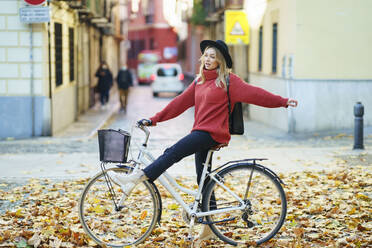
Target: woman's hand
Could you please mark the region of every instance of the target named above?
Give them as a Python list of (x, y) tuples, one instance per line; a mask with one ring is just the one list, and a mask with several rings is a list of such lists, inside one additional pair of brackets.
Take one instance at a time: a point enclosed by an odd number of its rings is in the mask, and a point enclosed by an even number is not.
[(138, 121), (137, 120), (137, 124), (140, 126), (151, 126), (152, 125), (152, 121), (147, 119), (142, 119)]
[(298, 101), (293, 99), (289, 99), (287, 103), (287, 106), (292, 107), (297, 107), (298, 103)]

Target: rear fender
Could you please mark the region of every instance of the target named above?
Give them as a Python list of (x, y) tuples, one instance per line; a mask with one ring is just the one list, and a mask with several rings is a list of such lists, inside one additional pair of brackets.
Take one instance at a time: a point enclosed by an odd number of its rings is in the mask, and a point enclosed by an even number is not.
[(239, 166), (243, 165), (250, 166), (254, 167), (259, 170), (268, 172), (269, 174), (273, 176), (273, 178), (279, 182), (281, 184), (285, 185), (285, 184), (280, 178), (277, 174), (270, 169), (262, 165), (258, 164), (254, 161), (253, 163), (248, 163), (246, 162), (233, 164), (224, 168), (218, 172), (217, 173), (217, 179), (219, 175), (224, 174), (225, 171), (231, 168), (239, 167)]

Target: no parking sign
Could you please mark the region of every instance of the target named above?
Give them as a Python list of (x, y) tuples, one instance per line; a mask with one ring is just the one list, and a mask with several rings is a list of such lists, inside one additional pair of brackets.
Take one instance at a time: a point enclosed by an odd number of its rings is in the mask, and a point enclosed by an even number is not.
[(24, 0), (27, 4), (34, 5), (39, 5), (43, 4), (46, 0)]
[[(29, 5), (27, 6), (19, 9), (20, 22), (25, 23), (40, 23), (49, 22), (50, 20), (50, 10), (49, 6), (37, 6), (42, 4), (47, 1), (45, 0), (25, 0), (23, 1)], [(34, 6), (29, 6), (32, 5)]]

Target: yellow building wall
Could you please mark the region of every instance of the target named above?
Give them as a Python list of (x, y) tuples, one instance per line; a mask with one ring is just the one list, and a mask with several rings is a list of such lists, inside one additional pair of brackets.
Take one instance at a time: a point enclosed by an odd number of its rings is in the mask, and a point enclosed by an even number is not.
[[(283, 57), (293, 55), (294, 60), (293, 73), (293, 78), (305, 79), (372, 79), (372, 70), (367, 66), (370, 62), (372, 55), (372, 33), (371, 29), (372, 17), (369, 12), (372, 8), (372, 1), (366, 0), (351, 1), (347, 0), (327, 0), (326, 4), (323, 0), (268, 0), (266, 11), (262, 19), (263, 35), (262, 71), (258, 72), (258, 53), (259, 27), (252, 28), (249, 55), (250, 59), (249, 68), (250, 72), (255, 72), (276, 77), (281, 77), (283, 66)], [(278, 48), (277, 73), (272, 74), (272, 24), (278, 22)], [(288, 71), (288, 60), (286, 60), (285, 70), (287, 77)]]
[[(261, 74), (270, 75), (276, 77), (280, 77), (283, 64), (283, 56), (287, 56), (295, 53), (296, 49), (296, 4), (297, 1), (293, 0), (278, 0), (276, 1), (272, 0), (268, 2), (266, 10), (261, 22), (263, 29), (262, 66), (262, 70), (258, 71), (259, 45), (259, 27), (251, 27), (251, 36), (249, 52), (249, 71)], [(277, 23), (278, 27), (277, 56), (277, 72), (272, 74), (272, 45), (273, 23)]]
[[(370, 62), (372, 55), (372, 33), (371, 28), (372, 16), (369, 12), (372, 8), (372, 1), (366, 0), (353, 1), (349, 0), (312, 0), (267, 0), (267, 7), (261, 23), (263, 27), (263, 61), (262, 71), (258, 71), (258, 53), (259, 27), (252, 30), (249, 52), (249, 77), (251, 83), (277, 94), (299, 100), (299, 106), (295, 109), (280, 110), (262, 108), (250, 105), (249, 111), (251, 119), (291, 132), (302, 132), (349, 129), (353, 127), (353, 106), (358, 101), (369, 107), (372, 103), (371, 95), (372, 89), (372, 73)], [(278, 35), (277, 72), (272, 74), (272, 26), (274, 22), (278, 22)], [(289, 75), (290, 67), (287, 59), (291, 56), (294, 60), (292, 77)], [(369, 127), (372, 122), (371, 116), (365, 115), (364, 124)], [(282, 58), (286, 58), (285, 65)]]
[[(76, 45), (76, 37), (77, 37), (75, 16), (73, 11), (69, 11), (66, 3), (58, 3), (56, 4), (51, 4), (51, 65), (52, 87), (52, 135), (57, 133), (65, 128), (70, 124), (75, 121), (77, 113), (76, 92), (76, 83), (77, 77), (75, 73), (75, 80), (70, 82), (69, 45), (69, 29), (70, 27), (74, 28), (74, 48)], [(55, 65), (55, 50), (54, 27), (55, 22), (62, 23), (62, 35), (63, 39), (62, 42), (63, 52), (62, 56), (63, 62), (63, 83), (56, 88)], [(75, 62), (76, 60), (76, 50), (75, 52)], [(76, 62), (75, 64), (75, 71), (76, 73)]]
[(370, 63), (372, 56), (372, 32), (371, 30), (372, 18), (371, 12), (372, 8), (372, 1), (368, 0), (359, 0), (355, 1), (345, 0), (314, 0), (310, 1), (306, 0), (297, 0), (296, 36), (297, 44), (295, 62), (295, 78), (346, 79), (372, 79), (372, 73), (371, 67), (366, 65)]

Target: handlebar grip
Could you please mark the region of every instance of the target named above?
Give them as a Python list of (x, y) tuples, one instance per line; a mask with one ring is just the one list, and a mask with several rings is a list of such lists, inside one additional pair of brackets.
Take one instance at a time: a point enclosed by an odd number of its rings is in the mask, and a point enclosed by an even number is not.
[(149, 129), (144, 125), (143, 125), (139, 122), (137, 122), (136, 125), (136, 127), (143, 131), (146, 135), (148, 139), (150, 133)]

